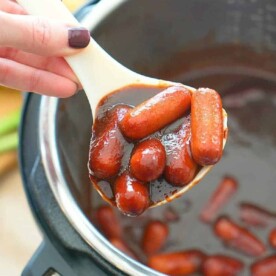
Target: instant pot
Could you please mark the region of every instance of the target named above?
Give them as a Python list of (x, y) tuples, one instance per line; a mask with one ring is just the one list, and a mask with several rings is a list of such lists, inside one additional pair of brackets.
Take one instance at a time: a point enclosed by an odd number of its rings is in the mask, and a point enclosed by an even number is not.
[[(276, 145), (276, 6), (275, 0), (190, 0), (103, 0), (90, 2), (76, 13), (77, 18), (90, 30), (92, 35), (99, 44), (118, 61), (136, 72), (151, 76), (178, 81), (194, 86), (209, 86), (221, 91), (229, 117), (230, 135), (223, 159), (199, 185), (182, 198), (169, 204), (181, 205), (187, 198), (194, 203), (193, 211), (187, 214), (183, 222), (174, 226), (172, 235), (182, 241), (179, 245), (172, 243), (170, 249), (202, 247), (206, 252), (212, 253), (224, 250), (215, 238), (203, 238), (211, 231), (196, 220), (197, 214), (222, 176), (227, 173), (234, 174), (242, 185), (239, 194), (227, 208), (227, 212), (236, 215), (235, 204), (242, 199), (250, 200), (276, 211), (276, 187), (275, 183)], [(43, 234), (43, 241), (23, 271), (23, 276), (34, 275), (86, 275), (163, 275), (130, 258), (113, 247), (93, 225), (93, 208), (102, 202), (90, 183), (87, 168), (88, 153), (92, 121), (91, 112), (84, 92), (80, 92), (69, 99), (59, 99), (29, 93), (26, 98), (21, 126), (20, 159), (22, 175), (26, 192), (32, 212)], [(150, 215), (158, 217), (161, 207), (150, 211)], [(133, 224), (139, 226), (141, 219), (132, 219)], [(245, 263), (250, 263), (249, 259), (244, 257)]]

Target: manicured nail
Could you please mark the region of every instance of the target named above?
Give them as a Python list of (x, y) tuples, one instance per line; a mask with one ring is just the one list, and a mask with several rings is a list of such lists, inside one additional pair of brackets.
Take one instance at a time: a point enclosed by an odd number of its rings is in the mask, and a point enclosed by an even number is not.
[(80, 48), (84, 48), (89, 44), (90, 40), (90, 34), (88, 30), (82, 27), (72, 27), (74, 28), (69, 28), (68, 33), (68, 42), (70, 47), (79, 49)]

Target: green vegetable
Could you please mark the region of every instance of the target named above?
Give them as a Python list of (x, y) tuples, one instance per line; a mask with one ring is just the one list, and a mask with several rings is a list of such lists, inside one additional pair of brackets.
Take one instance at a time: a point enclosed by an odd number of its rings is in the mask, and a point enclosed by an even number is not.
[(18, 125), (19, 125), (20, 119), (21, 110), (16, 110), (18, 111), (13, 112), (6, 116), (0, 119), (0, 137), (2, 137), (4, 135), (17, 129)]
[(0, 154), (2, 154), (2, 153), (16, 149), (18, 145), (18, 133), (16, 132), (12, 132), (14, 133), (7, 134), (0, 137)]

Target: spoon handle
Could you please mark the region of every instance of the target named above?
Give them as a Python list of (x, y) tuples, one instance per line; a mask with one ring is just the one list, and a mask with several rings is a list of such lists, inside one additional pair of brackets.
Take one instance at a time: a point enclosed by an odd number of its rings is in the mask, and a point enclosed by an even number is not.
[[(133, 82), (139, 75), (133, 72), (117, 62), (100, 47), (92, 37), (89, 44), (85, 49), (74, 55), (65, 57), (65, 59), (81, 82), (85, 91), (91, 107), (94, 112), (96, 107), (96, 106), (100, 99), (107, 93), (119, 87), (121, 87)], [(28, 13), (33, 15), (44, 16), (50, 18), (61, 20), (70, 25), (77, 26), (80, 24), (60, 0), (16, 0), (20, 5), (25, 8)]]

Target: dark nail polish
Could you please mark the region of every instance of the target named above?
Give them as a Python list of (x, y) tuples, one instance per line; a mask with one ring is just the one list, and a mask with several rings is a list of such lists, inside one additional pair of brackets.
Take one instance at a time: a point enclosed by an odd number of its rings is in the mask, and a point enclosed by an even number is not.
[(73, 27), (68, 30), (68, 42), (70, 47), (75, 48), (84, 48), (89, 44), (90, 40), (90, 34), (88, 30), (82, 27)]

